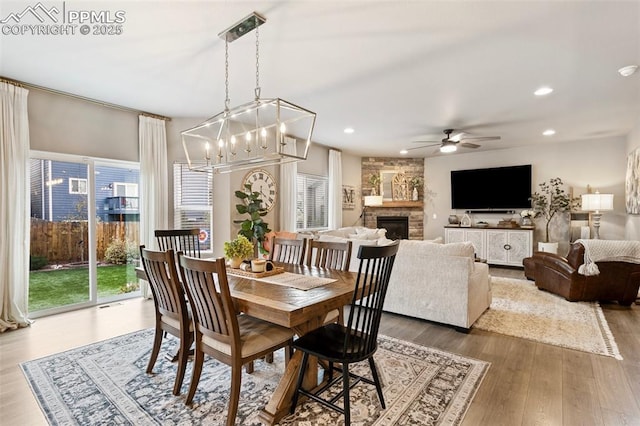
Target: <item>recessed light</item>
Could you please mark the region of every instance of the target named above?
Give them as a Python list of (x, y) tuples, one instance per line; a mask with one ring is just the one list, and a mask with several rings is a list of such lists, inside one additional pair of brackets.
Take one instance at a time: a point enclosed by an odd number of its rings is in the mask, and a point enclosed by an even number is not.
[(537, 96), (542, 96), (547, 95), (553, 92), (553, 89), (545, 86), (546, 87), (541, 87), (537, 89), (534, 93)]
[(627, 77), (632, 75), (637, 71), (638, 67), (638, 65), (631, 65), (620, 68), (618, 71), (622, 76)]
[(556, 132), (556, 131), (552, 129), (548, 129), (541, 133), (545, 136), (551, 136), (555, 134)]
[(348, 127), (344, 129), (344, 133), (349, 134), (353, 134), (355, 130), (353, 128), (349, 127)]
[(400, 154), (404, 155), (408, 154), (408, 150), (404, 149), (403, 148), (400, 152)]

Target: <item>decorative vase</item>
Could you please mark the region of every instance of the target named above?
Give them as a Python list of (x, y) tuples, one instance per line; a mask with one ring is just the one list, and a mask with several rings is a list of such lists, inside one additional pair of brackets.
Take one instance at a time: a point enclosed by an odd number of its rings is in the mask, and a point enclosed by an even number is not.
[(416, 187), (413, 188), (412, 196), (412, 200), (414, 201), (418, 201), (418, 191)]
[(558, 250), (558, 243), (556, 242), (551, 243), (545, 242), (538, 242), (538, 251), (557, 254)]
[(521, 225), (524, 226), (532, 226), (533, 224), (532, 219), (528, 217), (523, 217)]
[(453, 224), (459, 224), (460, 222), (458, 216), (453, 214), (449, 216), (448, 219), (449, 224), (455, 225)]
[(239, 257), (234, 257), (230, 259), (229, 260), (229, 266), (236, 269), (239, 268), (243, 261), (243, 259)]

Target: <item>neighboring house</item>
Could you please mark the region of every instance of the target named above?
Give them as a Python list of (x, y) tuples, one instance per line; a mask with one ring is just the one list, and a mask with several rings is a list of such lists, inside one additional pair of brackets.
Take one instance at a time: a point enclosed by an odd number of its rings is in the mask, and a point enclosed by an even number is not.
[[(87, 166), (83, 164), (48, 160), (32, 159), (30, 172), (31, 182), (31, 217), (51, 221), (67, 221), (88, 220), (88, 189)], [(138, 185), (139, 171), (110, 167), (100, 167), (96, 172), (95, 181), (96, 189), (96, 214), (99, 219), (106, 222), (123, 221), (139, 221)]]

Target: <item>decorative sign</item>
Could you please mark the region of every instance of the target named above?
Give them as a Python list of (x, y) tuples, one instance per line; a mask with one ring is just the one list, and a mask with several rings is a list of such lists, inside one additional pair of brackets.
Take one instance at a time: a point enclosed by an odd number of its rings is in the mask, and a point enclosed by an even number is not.
[(355, 187), (350, 185), (342, 185), (342, 197), (343, 201), (342, 210), (355, 210)]

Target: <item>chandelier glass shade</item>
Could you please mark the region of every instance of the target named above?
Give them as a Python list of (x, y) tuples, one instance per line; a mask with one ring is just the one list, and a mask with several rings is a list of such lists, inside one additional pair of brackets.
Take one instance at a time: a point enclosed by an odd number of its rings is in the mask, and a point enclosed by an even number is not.
[[(316, 114), (302, 107), (279, 98), (261, 98), (259, 83), (259, 51), (258, 26), (267, 20), (254, 12), (218, 35), (225, 40), (225, 75), (226, 97), (224, 110), (198, 125), (181, 132), (182, 143), (190, 170), (203, 171), (213, 170), (216, 174), (268, 165), (276, 165), (306, 160), (315, 123)], [(229, 108), (228, 83), (228, 43), (255, 29), (256, 31), (256, 78), (255, 99), (248, 103)]]

